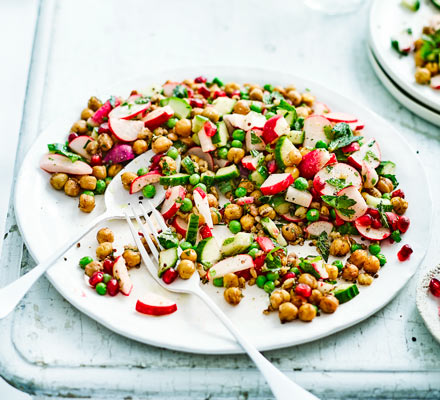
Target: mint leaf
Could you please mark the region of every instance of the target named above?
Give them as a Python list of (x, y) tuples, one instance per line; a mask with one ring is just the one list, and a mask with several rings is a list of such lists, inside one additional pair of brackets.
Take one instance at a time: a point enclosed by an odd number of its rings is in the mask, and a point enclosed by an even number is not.
[(380, 220), (382, 224), (383, 227), (388, 228), (389, 228), (389, 225), (387, 217), (385, 213), (384, 205), (381, 203), (380, 202), (377, 208), (377, 209), (380, 215)]
[(355, 212), (354, 210), (348, 208), (356, 204), (356, 201), (352, 199), (345, 195), (339, 196), (324, 195), (320, 197), (324, 202), (338, 210), (341, 214), (348, 217), (352, 216)]
[(250, 151), (250, 152), (253, 158), (254, 157), (258, 157), (260, 154), (258, 151), (253, 149), (253, 150)]
[(368, 150), (365, 155), (363, 159), (363, 160), (368, 162), (372, 160), (379, 161), (380, 161), (378, 157), (370, 150)]
[(352, 131), (350, 127), (347, 123), (342, 122), (334, 125), (334, 126), (329, 134), (331, 141), (328, 146), (328, 150), (332, 152), (337, 149), (347, 146), (353, 142), (363, 139), (363, 137), (358, 136), (354, 136)]
[(67, 145), (60, 143), (54, 143), (52, 144), (48, 144), (48, 150), (52, 153), (59, 154), (67, 157), (73, 162), (84, 159), (79, 155), (68, 150), (68, 149)]
[(326, 231), (323, 231), (319, 236), (317, 242), (316, 241), (316, 246), (322, 256), (322, 257), (327, 263), (329, 256), (330, 243), (328, 235)]
[(340, 190), (350, 185), (349, 183), (346, 183), (345, 179), (329, 178), (331, 179), (326, 180), (326, 182), (333, 186), (338, 190)]
[(251, 144), (257, 144), (262, 143), (262, 139), (253, 131), (251, 131)]
[(183, 85), (177, 85), (173, 90), (173, 96), (180, 98), (187, 98), (188, 96), (187, 88)]

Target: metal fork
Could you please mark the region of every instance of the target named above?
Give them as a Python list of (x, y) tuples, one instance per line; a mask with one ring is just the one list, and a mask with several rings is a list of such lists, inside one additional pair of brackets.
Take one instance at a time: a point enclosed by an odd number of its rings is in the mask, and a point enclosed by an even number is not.
[[(142, 259), (153, 278), (164, 288), (172, 292), (193, 294), (203, 301), (222, 322), (253, 361), (264, 377), (269, 385), (276, 399), (281, 400), (291, 400), (295, 399), (308, 400), (317, 400), (318, 398), (292, 381), (261, 354), (239, 331), (231, 321), (225, 314), (205, 292), (200, 288), (200, 278), (197, 272), (188, 280), (183, 280), (179, 279), (168, 285), (163, 282), (158, 276), (158, 269), (146, 251), (127, 211), (126, 210), (125, 216), (134, 240), (139, 249)], [(145, 206), (141, 201), (138, 207), (131, 205), (131, 210), (149, 246), (154, 260), (158, 263), (159, 259), (159, 253), (150, 236), (150, 232), (157, 239), (158, 233), (154, 226), (151, 218), (155, 218), (159, 226), (163, 231), (168, 229), (161, 214), (154, 208), (150, 202), (144, 200)], [(140, 218), (140, 214), (144, 217), (149, 228), (148, 232)]]

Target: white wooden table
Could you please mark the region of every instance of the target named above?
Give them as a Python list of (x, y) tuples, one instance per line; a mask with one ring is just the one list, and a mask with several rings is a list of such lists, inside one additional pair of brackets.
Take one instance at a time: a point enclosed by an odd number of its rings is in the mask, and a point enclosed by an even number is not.
[[(67, 107), (85, 104), (89, 95), (112, 82), (149, 71), (184, 65), (247, 65), (290, 70), (296, 74), (310, 77), (363, 103), (392, 122), (418, 151), (424, 161), (432, 187), (433, 199), (438, 206), (440, 194), (440, 131), (401, 107), (385, 90), (376, 78), (367, 60), (366, 43), (368, 3), (354, 14), (330, 17), (310, 10), (297, 0), (266, 2), (254, 0), (223, 2), (211, 0), (164, 1), (70, 0), (61, 1), (43, 0), (40, 15), (18, 152), (18, 164), (36, 135)], [(208, 399), (267, 399), (272, 397), (261, 377), (246, 356), (208, 356), (185, 354), (140, 344), (114, 334), (78, 312), (59, 295), (45, 279), (41, 279), (11, 316), (0, 322), (0, 374), (15, 386), (40, 398), (90, 397), (95, 398)], [(440, 345), (434, 341), (422, 323), (415, 306), (415, 279), (388, 306), (363, 323), (327, 338), (305, 345), (265, 353), (269, 358), (298, 382), (322, 398), (402, 398), (440, 399)], [(8, 217), (0, 271), (0, 285), (4, 284), (35, 265), (22, 243), (11, 207)], [(436, 206), (432, 243), (420, 270), (440, 260), (440, 214)]]

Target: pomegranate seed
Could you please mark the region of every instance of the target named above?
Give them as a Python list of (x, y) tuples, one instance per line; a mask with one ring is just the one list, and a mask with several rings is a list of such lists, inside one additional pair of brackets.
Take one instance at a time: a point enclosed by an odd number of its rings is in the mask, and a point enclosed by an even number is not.
[(226, 95), (227, 94), (223, 91), (221, 90), (218, 90), (214, 91), (214, 92), (212, 96), (213, 99), (215, 99), (219, 97), (225, 97)]
[(209, 89), (205, 86), (200, 86), (198, 90), (198, 93), (202, 95), (203, 97), (208, 98), (210, 97), (211, 93)]
[(111, 279), (107, 284), (107, 292), (110, 296), (114, 296), (118, 294), (119, 290), (119, 284), (117, 280), (115, 279)]
[(106, 122), (103, 123), (99, 126), (98, 131), (99, 134), (104, 133), (111, 133), (109, 126), (110, 125)]
[(254, 261), (254, 267), (258, 274), (260, 274), (262, 266), (263, 266), (265, 262), (266, 254), (262, 254), (262, 255), (257, 256)]
[(378, 210), (372, 208), (368, 208), (367, 210), (367, 214), (371, 215), (371, 217), (375, 218), (379, 218), (380, 216), (380, 214)]
[(233, 91), (230, 95), (230, 97), (236, 96), (240, 96), (240, 91), (238, 90)]
[(97, 271), (95, 272), (94, 272), (92, 276), (91, 276), (89, 280), (89, 284), (94, 287), (103, 280), (103, 272)]
[(91, 157), (91, 161), (90, 162), (92, 166), (97, 166), (102, 165), (102, 159), (101, 155), (97, 154), (96, 154)]
[(104, 272), (110, 275), (113, 275), (113, 270), (114, 260), (110, 259), (106, 259), (103, 264)]
[(250, 269), (248, 269), (244, 270), (235, 272), (238, 278), (242, 277), (247, 281), (251, 279), (252, 277), (250, 273)]
[(373, 220), (371, 216), (367, 214), (365, 214), (357, 219), (357, 221), (360, 225), (365, 227), (370, 226)]
[(270, 160), (267, 164), (267, 166), (269, 174), (272, 174), (276, 172), (277, 170), (277, 166), (275, 160)]
[(172, 268), (167, 269), (162, 276), (163, 281), (167, 284), (170, 284), (177, 278), (178, 274), (176, 270)]
[(436, 297), (440, 297), (440, 282), (438, 279), (434, 278), (432, 278), (429, 285), (430, 290), (432, 294)]
[(291, 272), (288, 273), (282, 277), (282, 282), (286, 281), (288, 279), (292, 279), (296, 277), (295, 273)]
[(400, 232), (405, 233), (408, 229), (410, 225), (410, 220), (409, 218), (405, 216), (402, 216), (398, 219), (397, 224), (397, 228), (398, 228)]
[(164, 154), (162, 153), (158, 153), (160, 154), (157, 154), (151, 158), (151, 164), (150, 169), (152, 169), (159, 165), (160, 161)]
[(342, 151), (345, 153), (351, 153), (359, 150), (360, 148), (360, 146), (358, 142), (354, 142), (349, 145), (342, 148)]
[(74, 132), (71, 132), (68, 137), (68, 141), (69, 143), (73, 140), (78, 137), (78, 134)]
[(407, 244), (403, 246), (402, 247), (397, 254), (398, 258), (400, 261), (404, 261), (408, 259), (413, 252), (412, 248)]
[(203, 100), (199, 98), (192, 98), (191, 97), (190, 102), (191, 107), (195, 107), (202, 108), (204, 107), (204, 100)]
[(396, 189), (398, 190), (393, 191), (391, 195), (392, 198), (397, 197), (405, 198), (405, 193), (400, 189)]
[(206, 78), (202, 76), (198, 76), (200, 77), (196, 77), (194, 81), (196, 82), (194, 83), (203, 83), (207, 82), (207, 78)]
[(393, 231), (398, 229), (397, 226), (399, 225), (397, 225), (399, 218), (400, 217), (396, 214), (392, 212), (387, 212), (385, 213), (389, 224), (391, 227)]
[(192, 89), (188, 88), (187, 89), (188, 98), (192, 98), (194, 95), (194, 91)]
[(296, 286), (295, 291), (296, 294), (302, 296), (306, 298), (310, 297), (312, 290), (310, 286), (306, 284), (301, 283)]
[(379, 219), (373, 219), (371, 223), (371, 227), (375, 229), (379, 229), (382, 225)]
[(340, 218), (338, 214), (336, 214), (336, 217), (334, 222), (336, 226), (341, 226), (345, 224), (345, 221)]

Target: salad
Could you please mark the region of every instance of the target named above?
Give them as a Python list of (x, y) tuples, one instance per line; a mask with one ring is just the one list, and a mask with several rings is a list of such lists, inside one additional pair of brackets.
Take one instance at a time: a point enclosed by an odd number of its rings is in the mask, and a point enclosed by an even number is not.
[[(136, 172), (121, 172), (121, 188), (136, 197), (153, 198), (159, 185), (166, 189), (166, 196), (159, 209), (170, 229), (159, 234), (159, 276), (167, 285), (178, 279), (188, 279), (197, 272), (204, 282), (223, 289), (225, 301), (232, 305), (240, 304), (247, 286), (256, 286), (268, 294), (268, 304), (265, 313), (277, 312), (282, 323), (294, 320), (311, 321), (321, 313), (332, 313), (359, 294), (358, 285), (371, 286), (387, 261), (380, 248), (384, 242), (399, 243), (411, 224), (405, 214), (408, 204), (397, 180), (395, 162), (383, 160), (378, 141), (363, 134), (364, 124), (354, 116), (343, 112), (333, 112), (307, 90), (301, 93), (292, 85), (284, 87), (252, 84), (224, 83), (217, 77), (210, 81), (201, 76), (181, 82), (170, 81), (143, 91), (134, 90), (127, 98), (113, 96), (103, 102), (93, 96), (71, 129), (66, 143), (48, 144), (49, 153), (41, 159), (41, 168), (51, 173), (50, 184), (57, 190), (63, 190), (68, 196), (79, 197), (79, 209), (84, 212), (93, 212), (96, 197), (104, 193), (110, 180), (120, 172), (126, 163), (150, 149), (155, 153), (150, 162)], [(128, 244), (119, 257), (113, 249), (114, 233), (104, 227), (97, 234), (96, 256), (85, 256), (79, 261), (90, 284), (101, 295), (130, 294), (132, 286), (128, 269), (139, 266), (141, 258), (137, 248)], [(176, 311), (176, 304), (155, 298), (151, 303), (139, 302), (135, 309), (146, 314), (161, 315)], [(413, 250), (406, 244), (396, 253), (400, 261), (408, 259)], [(294, 251), (294, 246), (310, 245), (310, 255), (300, 258)], [(226, 240), (217, 240), (219, 230), (228, 231)], [(150, 251), (147, 240), (141, 237), (146, 250)]]

